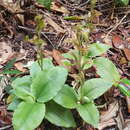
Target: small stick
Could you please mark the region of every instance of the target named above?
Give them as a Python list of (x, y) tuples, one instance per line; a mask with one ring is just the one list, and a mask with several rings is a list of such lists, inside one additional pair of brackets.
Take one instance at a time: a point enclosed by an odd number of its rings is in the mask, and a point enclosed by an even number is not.
[(12, 126), (13, 125), (7, 125), (9, 126), (1, 127), (0, 130), (6, 130)]
[[(52, 46), (54, 49), (55, 47), (51, 41), (46, 35), (47, 34), (54, 34), (56, 33), (43, 32), (41, 32), (41, 34), (47, 41), (48, 39), (48, 41)], [(31, 31), (29, 32), (35, 33), (35, 30), (33, 29), (28, 28), (23, 26), (19, 26), (17, 27), (26, 31)]]
[(112, 29), (107, 33), (107, 34), (105, 38), (107, 38), (110, 34), (112, 31), (113, 31), (121, 24), (128, 14), (128, 13), (125, 15), (124, 16)]

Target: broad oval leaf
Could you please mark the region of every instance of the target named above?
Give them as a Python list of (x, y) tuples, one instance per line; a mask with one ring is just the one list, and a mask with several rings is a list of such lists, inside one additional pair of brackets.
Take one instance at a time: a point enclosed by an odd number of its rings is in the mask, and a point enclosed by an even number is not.
[(58, 125), (56, 126), (67, 127), (75, 127), (76, 125), (72, 114), (70, 110), (66, 109), (63, 107), (59, 105), (52, 101), (48, 102), (46, 105), (46, 109), (45, 118), (53, 124)]
[(83, 92), (84, 96), (88, 97), (90, 100), (93, 100), (97, 98), (106, 92), (106, 91), (112, 87), (112, 83), (108, 81), (104, 80), (106, 79), (98, 78), (94, 78), (96, 79), (91, 79), (86, 81), (83, 86)]
[(59, 91), (60, 91), (64, 84), (66, 80), (67, 76), (67, 70), (65, 68), (61, 67), (54, 67), (52, 68), (47, 70), (43, 70), (43, 71), (38, 73), (36, 77), (33, 81), (31, 86), (32, 92), (36, 98), (38, 102), (46, 102), (50, 100), (56, 96)]
[[(37, 61), (35, 62), (30, 66), (32, 67), (29, 67), (30, 71), (30, 74), (32, 78), (35, 78), (37, 74), (37, 73), (41, 71), (41, 69)], [(43, 66), (42, 65), (43, 70), (46, 70), (51, 68), (54, 67), (54, 66), (51, 59), (47, 58), (44, 58), (42, 62)]]
[(77, 110), (79, 113), (79, 114), (85, 122), (86, 122), (97, 128), (98, 128), (99, 118), (99, 112), (97, 108), (94, 103), (89, 103), (85, 104), (79, 104), (77, 108)]
[(32, 101), (34, 101), (34, 97), (31, 92), (30, 85), (31, 87), (31, 80), (30, 76), (26, 76), (19, 78), (15, 79), (12, 83), (12, 87), (14, 88), (14, 92), (16, 96), (26, 101), (34, 102)]
[(21, 102), (15, 111), (13, 117), (13, 122), (14, 130), (33, 130), (39, 126), (43, 119), (45, 115), (45, 105), (43, 104), (36, 103), (32, 103), (22, 102), (22, 104)]
[(98, 73), (101, 77), (102, 78), (114, 83), (114, 84), (120, 80), (120, 75), (116, 67), (110, 60), (109, 60), (105, 58), (101, 57), (96, 59), (95, 58), (94, 62), (96, 66), (97, 71), (97, 75)]
[(100, 43), (94, 43), (92, 44), (91, 44), (88, 50), (88, 56), (94, 57), (97, 56), (101, 55), (107, 51), (107, 50), (111, 48), (109, 45), (107, 45)]
[(77, 95), (73, 88), (67, 85), (64, 85), (63, 87), (58, 93), (54, 99), (55, 102), (66, 108), (71, 108), (69, 109), (74, 108), (75, 108), (77, 104), (78, 99), (77, 96)]

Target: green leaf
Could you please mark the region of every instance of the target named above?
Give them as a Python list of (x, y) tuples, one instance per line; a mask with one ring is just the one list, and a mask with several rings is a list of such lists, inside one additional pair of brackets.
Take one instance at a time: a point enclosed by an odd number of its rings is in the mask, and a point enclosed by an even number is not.
[(125, 84), (130, 85), (130, 80), (125, 78), (120, 80), (122, 81), (121, 82)]
[[(42, 70), (41, 69), (37, 61), (33, 63), (29, 69), (30, 69), (30, 74), (34, 79), (36, 77), (37, 73), (38, 73)], [(47, 70), (48, 69), (54, 67), (54, 66), (51, 59), (47, 58), (44, 58), (42, 64), (43, 62), (43, 68), (42, 66), (43, 70)]]
[[(42, 15), (37, 15), (36, 17), (35, 15), (35, 20), (37, 27), (36, 25), (36, 29), (35, 29), (37, 34), (40, 33), (45, 26), (45, 23), (44, 23)], [(34, 40), (36, 44), (42, 45), (44, 42), (43, 40), (37, 37), (35, 40)]]
[(81, 20), (86, 19), (84, 17), (80, 16), (64, 16), (64, 20)]
[(13, 74), (12, 75), (16, 74), (20, 74), (24, 73), (18, 70), (5, 70), (1, 73), (4, 74), (11, 74), (9, 75)]
[(76, 59), (74, 58), (79, 56), (78, 51), (79, 50), (71, 50), (67, 53), (62, 54), (62, 56), (66, 58), (71, 60), (75, 60)]
[(84, 121), (88, 123), (97, 128), (98, 128), (99, 118), (99, 112), (95, 105), (96, 104), (90, 103), (86, 103), (88, 104), (79, 104), (77, 108), (77, 110)]
[(74, 61), (74, 58), (69, 52), (67, 53), (62, 54), (63, 57), (69, 59), (73, 59)]
[(9, 110), (14, 111), (17, 107), (21, 101), (22, 100), (20, 100), (16, 98), (12, 101), (13, 102), (9, 104), (7, 110)]
[(7, 63), (5, 67), (4, 66), (4, 71), (7, 70), (11, 69), (13, 66), (16, 60), (16, 58), (14, 58), (8, 62)]
[(13, 117), (13, 124), (14, 130), (33, 130), (39, 126), (43, 119), (45, 115), (45, 105), (43, 104), (36, 103), (32, 103), (22, 102), (22, 104), (21, 102), (15, 111)]
[(37, 2), (43, 5), (48, 9), (50, 9), (52, 1), (53, 0), (37, 0)]
[(63, 87), (58, 93), (54, 99), (55, 102), (62, 106), (66, 108), (71, 108), (69, 109), (74, 108), (75, 108), (77, 104), (78, 98), (77, 100), (77, 95), (73, 88), (67, 85), (64, 85)]
[(43, 71), (38, 73), (36, 77), (33, 81), (31, 86), (32, 92), (35, 96), (38, 102), (46, 102), (50, 100), (56, 96), (59, 91), (60, 91), (64, 84), (66, 80), (67, 76), (67, 70), (65, 68), (61, 67), (53, 67), (53, 68), (46, 70)]
[(83, 64), (84, 62), (83, 67), (84, 70), (87, 69), (91, 68), (93, 65), (93, 60), (89, 58), (88, 59), (85, 55), (83, 58)]
[(87, 80), (83, 86), (83, 95), (87, 97), (91, 100), (93, 100), (97, 98), (103, 94), (109, 89), (112, 87), (112, 83), (101, 78), (97, 78), (93, 79)]
[(116, 86), (119, 87), (119, 88), (123, 94), (129, 97), (130, 97), (130, 80), (125, 78), (120, 80), (122, 82)]
[(107, 45), (99, 43), (94, 43), (90, 45), (88, 52), (88, 56), (94, 57), (97, 56), (101, 55), (107, 51), (107, 50), (111, 48), (109, 45)]
[(62, 60), (63, 65), (68, 66), (72, 66), (73, 65), (70, 60), (66, 59)]
[(0, 83), (1, 81), (3, 77), (4, 76), (0, 76)]
[(125, 6), (129, 4), (129, 0), (116, 0), (116, 4), (119, 5), (123, 6), (124, 5)]
[(15, 95), (20, 98), (26, 101), (34, 102), (32, 101), (34, 101), (34, 97), (31, 92), (30, 87), (31, 83), (31, 79), (30, 76), (23, 76), (25, 77), (18, 78), (12, 82), (12, 86), (14, 89)]
[(58, 126), (65, 127), (75, 127), (76, 125), (72, 114), (70, 110), (66, 109), (52, 101), (51, 101), (47, 103), (46, 106), (46, 111), (45, 118), (53, 124), (54, 124)]
[(127, 85), (121, 83), (117, 85), (117, 86), (123, 94), (129, 97), (130, 97), (130, 91), (127, 86)]
[(96, 59), (95, 58), (94, 62), (96, 66), (97, 71), (97, 75), (98, 73), (102, 78), (114, 83), (114, 84), (120, 80), (120, 75), (115, 65), (109, 60), (105, 58), (101, 57), (100, 57)]

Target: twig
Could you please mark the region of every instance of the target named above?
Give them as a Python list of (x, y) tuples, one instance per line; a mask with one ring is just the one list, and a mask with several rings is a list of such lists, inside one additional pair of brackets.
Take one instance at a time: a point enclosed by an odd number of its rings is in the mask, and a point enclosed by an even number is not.
[(112, 29), (107, 33), (107, 34), (105, 38), (107, 38), (110, 34), (112, 31), (113, 31), (121, 24), (128, 14), (128, 13), (125, 15), (124, 16)]
[[(41, 32), (41, 35), (51, 44), (54, 49), (55, 47), (51, 41), (46, 35), (47, 34), (54, 34), (56, 33), (45, 32)], [(26, 31), (29, 31), (35, 34), (35, 30), (33, 29), (28, 28), (23, 26), (19, 26), (17, 27)]]
[(11, 125), (7, 125), (9, 126), (1, 127), (0, 130), (6, 130), (11, 127), (13, 126)]
[[(31, 31), (29, 32), (35, 33), (35, 30), (30, 28), (18, 25), (18, 28), (26, 31)], [(43, 32), (42, 30), (41, 34), (46, 34), (44, 35), (48, 34), (52, 34), (55, 35), (57, 33), (49, 32)]]
[(79, 7), (83, 7), (84, 6), (90, 2), (90, 0), (87, 0), (87, 1), (79, 5)]
[(60, 40), (59, 40), (57, 48), (59, 48), (62, 44), (66, 36), (66, 33), (64, 33), (64, 34)]
[(98, 4), (100, 5), (96, 5), (96, 7), (100, 7), (108, 5), (111, 3), (113, 3), (113, 1), (107, 1), (109, 2)]

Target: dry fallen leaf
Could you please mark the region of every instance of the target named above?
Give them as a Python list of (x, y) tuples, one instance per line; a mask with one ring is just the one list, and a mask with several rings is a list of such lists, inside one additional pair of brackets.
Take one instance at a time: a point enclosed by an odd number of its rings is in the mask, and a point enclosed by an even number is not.
[(106, 35), (102, 35), (101, 39), (102, 37), (104, 42), (104, 43), (108, 45), (112, 46), (112, 40), (111, 36), (107, 36), (106, 38)]
[(130, 99), (127, 95), (126, 98), (127, 105), (128, 111), (129, 114), (130, 112)]
[(26, 72), (27, 70), (26, 68), (25, 70), (23, 63), (19, 62), (15, 63), (14, 65), (18, 70), (22, 72)]
[(3, 41), (1, 42), (0, 43), (0, 64), (4, 64), (5, 63), (9, 60), (14, 56), (14, 52), (13, 52), (11, 47), (9, 46), (9, 42), (11, 41)]
[[(3, 0), (1, 1), (2, 5), (3, 6), (12, 13), (22, 12), (23, 11), (20, 6), (21, 5), (17, 3), (19, 2), (14, 2), (16, 3), (12, 2), (15, 0)], [(19, 21), (20, 19), (23, 25), (24, 22), (24, 16), (18, 13), (18, 14), (15, 15), (19, 18)]]
[[(51, 6), (51, 10), (55, 12), (57, 12), (65, 14), (69, 14), (70, 12), (63, 6), (56, 2), (52, 2)], [(38, 3), (35, 3), (36, 6), (42, 8), (46, 8), (44, 6)]]
[(62, 60), (64, 59), (64, 58), (58, 50), (54, 49), (53, 50), (53, 57), (57, 64), (63, 66)]
[(66, 31), (62, 28), (50, 18), (48, 17), (46, 17), (45, 20), (48, 24), (52, 26), (56, 31), (60, 33), (64, 33)]
[(125, 48), (126, 49), (123, 49), (124, 52), (126, 57), (128, 60), (129, 62), (130, 60), (130, 50)]
[(125, 128), (122, 130), (130, 130), (130, 119), (126, 119), (125, 122)]
[(101, 43), (105, 42), (103, 40), (103, 35), (105, 34), (101, 33), (97, 32), (99, 33), (92, 34), (92, 39), (93, 37), (94, 41), (99, 41)]
[(115, 34), (112, 38), (113, 44), (113, 46), (120, 49), (124, 49), (124, 42), (121, 38), (120, 36), (116, 35)]
[(11, 122), (11, 117), (10, 117), (8, 112), (7, 111), (5, 107), (1, 107), (0, 110), (0, 122), (4, 123), (5, 124), (11, 124), (12, 120)]
[(58, 12), (66, 14), (67, 14), (71, 13), (64, 7), (60, 5), (56, 4), (56, 2), (52, 2), (52, 4), (51, 9)]
[(121, 65), (129, 63), (128, 62), (128, 61), (125, 57), (121, 57), (120, 61), (119, 62)]
[(100, 124), (100, 125), (98, 130), (102, 130), (107, 127), (111, 126), (116, 125), (116, 123), (114, 119), (111, 119), (105, 122), (101, 123)]
[(107, 111), (103, 111), (102, 110), (100, 119), (99, 130), (105, 129), (103, 128), (110, 126), (117, 124), (116, 123), (114, 119), (114, 117), (116, 117), (119, 107), (118, 102), (117, 101), (113, 102), (113, 103), (109, 105), (109, 107)]
[[(4, 94), (3, 91), (5, 89), (2, 88), (2, 84), (0, 80), (0, 100), (1, 100)], [(1, 74), (0, 76), (2, 76)]]
[(63, 63), (64, 58), (61, 53), (57, 50), (55, 49), (53, 49), (52, 56), (58, 65), (63, 66), (67, 69), (69, 70), (67, 71), (72, 71), (72, 70), (71, 66), (65, 66)]

